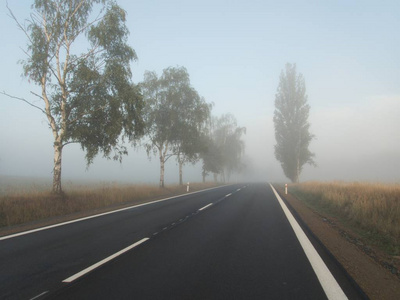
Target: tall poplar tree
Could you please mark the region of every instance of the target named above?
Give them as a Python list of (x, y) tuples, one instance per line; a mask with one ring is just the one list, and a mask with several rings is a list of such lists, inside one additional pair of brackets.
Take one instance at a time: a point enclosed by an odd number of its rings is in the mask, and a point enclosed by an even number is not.
[(285, 175), (293, 182), (299, 182), (299, 177), (303, 167), (306, 164), (315, 165), (313, 158), (315, 155), (309, 149), (309, 144), (315, 136), (309, 132), (310, 125), (308, 121), (310, 107), (307, 103), (306, 87), (304, 78), (301, 73), (297, 74), (296, 69), (296, 65), (287, 63), (284, 71), (281, 72), (280, 81), (275, 98), (275, 108), (273, 120), (275, 127), (275, 136), (277, 144), (275, 146), (275, 155), (278, 161), (280, 162)]
[(33, 104), (33, 101), (15, 97), (42, 111), (46, 117), (54, 139), (53, 193), (62, 194), (61, 179), (62, 152), (65, 146), (72, 143), (78, 143), (86, 153), (87, 164), (91, 163), (96, 155), (101, 152), (107, 157), (118, 159), (127, 152), (123, 142), (124, 136), (133, 142), (143, 134), (144, 123), (141, 116), (141, 111), (144, 104), (138, 88), (131, 81), (130, 63), (137, 58), (135, 52), (127, 43), (129, 32), (125, 24), (127, 13), (112, 0), (35, 0), (32, 6), (31, 18), (24, 24), (20, 24), (9, 9), (11, 15), (28, 38), (27, 57), (23, 62), (24, 76), (39, 87), (40, 93), (31, 92), (33, 96), (40, 99), (41, 105)]

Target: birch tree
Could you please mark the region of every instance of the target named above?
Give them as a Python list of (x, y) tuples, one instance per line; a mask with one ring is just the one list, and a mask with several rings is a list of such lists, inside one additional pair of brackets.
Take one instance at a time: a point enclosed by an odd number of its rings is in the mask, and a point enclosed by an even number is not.
[(124, 137), (133, 140), (138, 139), (143, 132), (143, 122), (141, 115), (143, 101), (138, 89), (131, 81), (130, 61), (137, 59), (135, 52), (127, 43), (129, 32), (125, 24), (127, 13), (113, 1), (101, 0), (34, 0), (31, 17), (22, 24), (15, 17), (9, 8), (9, 12), (28, 39), (26, 52), (27, 57), (22, 63), (24, 76), (39, 87), (39, 92), (32, 91), (32, 97), (38, 97), (42, 105), (33, 104), (33, 101), (12, 96), (42, 111), (46, 117), (54, 139), (53, 193), (62, 193), (61, 179), (62, 161), (62, 154), (65, 146), (72, 143), (79, 143), (86, 154), (87, 165), (91, 163), (96, 155), (101, 151), (106, 158), (121, 159), (122, 155), (128, 153), (123, 143)]
[(155, 72), (146, 71), (144, 75), (144, 79), (141, 85), (145, 102), (145, 133), (148, 140), (144, 143), (148, 156), (152, 153), (159, 156), (160, 168), (159, 186), (164, 188), (165, 165), (166, 161), (173, 155), (171, 152), (171, 145), (174, 139), (173, 134), (173, 130), (176, 120), (176, 114), (173, 109), (173, 104), (168, 101), (165, 85)]
[(315, 136), (309, 132), (310, 125), (308, 121), (310, 107), (307, 102), (306, 88), (304, 78), (301, 73), (297, 74), (295, 64), (286, 64), (285, 70), (281, 72), (280, 81), (275, 98), (275, 109), (273, 118), (275, 129), (275, 136), (277, 143), (275, 146), (275, 155), (278, 161), (280, 162), (285, 175), (293, 182), (298, 182), (302, 169), (305, 164), (315, 165), (313, 158), (315, 156), (308, 148), (310, 143)]
[(176, 153), (176, 159), (178, 163), (179, 171), (179, 184), (183, 186), (183, 166), (188, 163), (195, 164), (200, 159), (199, 155), (205, 145), (203, 144), (205, 132), (206, 124), (211, 112), (211, 105), (206, 102), (194, 89), (190, 89), (180, 98), (181, 102), (179, 120), (179, 124), (176, 129), (176, 136), (173, 145), (173, 152)]
[(182, 183), (182, 167), (185, 163), (196, 161), (200, 146), (198, 141), (203, 127), (203, 123), (207, 120), (211, 108), (190, 84), (190, 79), (187, 70), (183, 67), (170, 67), (165, 69), (159, 78), (155, 72), (145, 72), (144, 80), (141, 84), (145, 101), (146, 136), (149, 140), (144, 143), (149, 156), (152, 153), (158, 156), (160, 163), (160, 187), (164, 187), (165, 164), (169, 158), (176, 156), (179, 166), (179, 175), (181, 185)]

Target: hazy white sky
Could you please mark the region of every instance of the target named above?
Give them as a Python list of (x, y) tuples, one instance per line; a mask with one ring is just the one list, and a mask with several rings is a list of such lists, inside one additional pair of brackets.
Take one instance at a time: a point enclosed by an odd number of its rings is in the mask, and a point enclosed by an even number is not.
[[(142, 81), (144, 70), (153, 70), (160, 74), (168, 66), (185, 66), (190, 74), (192, 84), (207, 101), (215, 103), (214, 114), (231, 113), (237, 117), (239, 125), (247, 127), (246, 152), (251, 162), (251, 174), (246, 174), (245, 179), (272, 180), (285, 180), (279, 164), (274, 157), (273, 147), (275, 143), (273, 123), (274, 100), (280, 73), (287, 62), (298, 64), (296, 69), (304, 75), (311, 112), (310, 116), (311, 130), (317, 137), (310, 145), (310, 150), (316, 153), (317, 168), (305, 167), (300, 180), (345, 180), (400, 181), (400, 1), (388, 1), (327, 1), (205, 0), (201, 1), (119, 0), (119, 4), (127, 11), (131, 45), (136, 50), (139, 60), (132, 64), (135, 82)], [(51, 177), (52, 163), (52, 137), (44, 115), (23, 103), (0, 95), (0, 175), (14, 175)], [(63, 178), (81, 178), (143, 182), (157, 182), (159, 165), (156, 156), (150, 162), (142, 150), (132, 150), (121, 164), (98, 157), (87, 171), (83, 153), (77, 145), (65, 147), (63, 161)], [(22, 68), (16, 61), (26, 58), (21, 48), (26, 45), (26, 38), (7, 14), (6, 1), (0, 1), (0, 28), (2, 39), (0, 46), (0, 90), (35, 101), (29, 91), (38, 89), (21, 76)], [(9, 6), (21, 21), (29, 16), (31, 1), (9, 1)], [(178, 182), (178, 174), (174, 160), (166, 168), (166, 183)], [(186, 167), (184, 180), (201, 180), (199, 168)]]

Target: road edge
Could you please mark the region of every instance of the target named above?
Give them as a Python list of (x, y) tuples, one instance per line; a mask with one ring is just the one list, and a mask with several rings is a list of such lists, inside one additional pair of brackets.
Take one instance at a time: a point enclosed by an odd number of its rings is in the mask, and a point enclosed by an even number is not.
[(19, 232), (4, 235), (0, 236), (0, 241), (9, 239), (41, 231), (70, 224), (87, 220), (119, 212), (143, 206), (149, 205), (182, 197), (199, 193), (232, 185), (235, 184), (225, 184), (227, 185), (222, 185), (192, 192), (188, 192), (183, 194), (176, 195), (160, 199), (153, 200), (120, 208), (113, 209), (101, 213), (97, 213), (93, 212), (95, 214), (90, 214), (86, 216), (82, 217), (74, 218), (70, 220), (58, 222), (48, 225), (35, 227), (31, 229), (23, 230)]
[(282, 191), (278, 187), (277, 192), (289, 209), (294, 217), (305, 232), (307, 236), (311, 237), (313, 241), (312, 242), (317, 244), (320, 249), (330, 258), (335, 265), (346, 277), (352, 286), (359, 294), (363, 299), (370, 299), (370, 298), (357, 282), (355, 278), (352, 277), (348, 271), (336, 257), (322, 241), (312, 230), (302, 218), (296, 210), (290, 203), (286, 198)]

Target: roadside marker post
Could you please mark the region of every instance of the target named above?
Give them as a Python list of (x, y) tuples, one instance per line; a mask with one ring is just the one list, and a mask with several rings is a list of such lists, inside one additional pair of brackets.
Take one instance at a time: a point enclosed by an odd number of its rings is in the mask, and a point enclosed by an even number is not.
[(187, 192), (189, 192), (189, 185), (190, 183), (188, 181), (187, 186)]
[(285, 184), (285, 192), (286, 196), (288, 192), (288, 186), (289, 185)]

